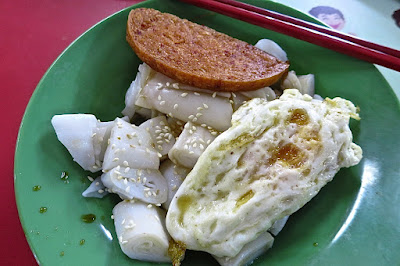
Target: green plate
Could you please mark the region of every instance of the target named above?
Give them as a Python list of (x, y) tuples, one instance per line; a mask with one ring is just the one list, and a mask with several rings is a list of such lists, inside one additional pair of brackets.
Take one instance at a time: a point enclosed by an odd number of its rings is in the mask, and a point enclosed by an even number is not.
[[(233, 19), (171, 0), (154, 0), (139, 4), (134, 7), (153, 7), (208, 26), (253, 44), (260, 38), (271, 38), (283, 47), (291, 61), (291, 68), (299, 74), (315, 73), (316, 79), (316, 92), (324, 97), (340, 96), (352, 101), (361, 108), (361, 122), (353, 121), (351, 125), (356, 143), (360, 144), (364, 151), (364, 158), (358, 166), (341, 170), (334, 179), (310, 202), (290, 218), (284, 229), (277, 238), (272, 249), (255, 261), (255, 265), (391, 265), (400, 262), (400, 211), (400, 157), (399, 152), (400, 112), (399, 103), (393, 91), (373, 65), (279, 34)], [(15, 193), (21, 221), (28, 241), (38, 261), (43, 265), (146, 265), (146, 263), (131, 260), (120, 251), (110, 214), (118, 198), (110, 195), (103, 199), (85, 199), (80, 194), (89, 184), (86, 172), (73, 162), (67, 151), (57, 139), (50, 122), (53, 115), (68, 113), (93, 113), (103, 121), (114, 119), (124, 107), (124, 95), (130, 83), (134, 78), (140, 62), (125, 40), (125, 29), (129, 7), (104, 20), (89, 30), (67, 48), (53, 64), (42, 79), (33, 95), (24, 115), (19, 134), (15, 158)], [(308, 16), (278, 3), (254, 0), (248, 2), (286, 14), (313, 21)], [(183, 265), (217, 265), (211, 256), (197, 252), (188, 252)], [(98, 218), (92, 223), (84, 223), (80, 216), (92, 213)], [(67, 171), (69, 175), (68, 182), (60, 178), (62, 171)], [(35, 185), (40, 185), (42, 190), (32, 191)], [(47, 207), (47, 212), (39, 213), (40, 207)]]

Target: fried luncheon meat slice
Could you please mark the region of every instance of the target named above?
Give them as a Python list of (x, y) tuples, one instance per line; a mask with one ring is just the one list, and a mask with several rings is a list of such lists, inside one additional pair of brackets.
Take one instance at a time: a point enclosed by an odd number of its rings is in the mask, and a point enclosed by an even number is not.
[(128, 42), (140, 59), (146, 63), (153, 69), (181, 83), (204, 89), (219, 91), (233, 91), (254, 90), (274, 84), (284, 74), (288, 71), (289, 63), (280, 61), (275, 57), (245, 42), (216, 31), (210, 28), (189, 21), (167, 13), (162, 13), (156, 10), (148, 8), (137, 8), (130, 12), (127, 23), (127, 32), (126, 37)]
[(293, 89), (287, 89), (279, 99), (268, 102), (262, 99), (254, 99), (247, 102), (235, 112), (232, 118), (232, 127), (217, 137), (204, 152), (177, 192), (171, 203), (166, 220), (167, 229), (174, 240), (185, 243), (188, 249), (205, 251), (219, 257), (233, 257), (240, 252), (244, 245), (252, 241), (265, 232), (278, 220), (295, 212), (314, 197), (334, 176), (343, 167), (348, 167), (358, 164), (362, 157), (362, 149), (352, 142), (352, 134), (348, 125), (350, 117), (359, 119), (356, 107), (349, 101), (340, 98), (316, 100)]

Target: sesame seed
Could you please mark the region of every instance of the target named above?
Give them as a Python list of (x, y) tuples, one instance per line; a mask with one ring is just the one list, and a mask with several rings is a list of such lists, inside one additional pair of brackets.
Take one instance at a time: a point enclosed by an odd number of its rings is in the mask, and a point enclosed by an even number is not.
[(165, 105), (166, 102), (165, 101), (161, 101), (160, 104), (161, 105)]
[(128, 180), (125, 178), (124, 177), (123, 182), (126, 186), (128, 184)]
[(95, 180), (90, 176), (87, 176), (88, 180), (92, 182)]
[(150, 132), (150, 128), (148, 126), (146, 129), (147, 132)]
[(130, 145), (131, 148), (135, 148), (135, 145), (131, 144)]
[(117, 146), (114, 144), (112, 144), (111, 147), (113, 149)]
[(130, 186), (126, 187), (125, 191), (128, 193), (130, 192)]
[(203, 115), (202, 113), (197, 113), (196, 116), (197, 118)]
[(205, 124), (201, 124), (201, 127), (207, 127), (207, 125)]
[(98, 191), (99, 195), (100, 194), (104, 193), (104, 190), (100, 189)]
[(215, 91), (212, 95), (213, 98), (215, 98), (217, 93)]
[(111, 161), (115, 162), (119, 160), (120, 159), (116, 157)]
[(188, 118), (190, 120), (192, 120), (194, 117), (194, 115), (189, 115)]
[(146, 191), (150, 191), (150, 188), (145, 188), (142, 190)]
[(232, 96), (235, 97), (236, 97), (236, 94), (233, 92), (231, 92)]
[(173, 191), (177, 189), (177, 186), (175, 185), (173, 185), (171, 189)]
[(157, 98), (160, 102), (162, 98), (161, 99), (161, 95), (158, 95), (158, 98)]
[(207, 109), (209, 108), (207, 104), (203, 103), (204, 108)]
[(114, 219), (114, 215), (111, 215), (111, 219)]
[(199, 96), (200, 94), (201, 93), (195, 92), (194, 91), (194, 95)]
[(116, 139), (121, 140), (121, 137), (119, 136), (116, 137), (118, 138)]
[(117, 153), (121, 150), (119, 148), (115, 150), (115, 153)]
[(110, 140), (109, 138), (107, 141), (108, 145), (109, 145), (111, 141)]
[(160, 207), (161, 205), (162, 204), (159, 203), (155, 204), (156, 206)]
[(199, 144), (200, 149), (203, 150), (204, 150), (204, 145), (203, 144)]
[[(161, 158), (162, 156), (162, 154), (161, 153), (157, 153), (158, 157)], [(162, 147), (161, 146), (161, 148), (162, 148)]]
[(153, 207), (153, 205), (152, 204), (148, 204), (147, 207), (148, 209), (149, 207), (149, 209)]
[(179, 89), (179, 84), (177, 83), (173, 83), (172, 86), (173, 88), (178, 89)]
[(195, 143), (192, 145), (195, 149), (197, 147), (197, 143)]
[(114, 173), (118, 175), (122, 175), (121, 174), (118, 170), (114, 170)]
[(189, 94), (187, 93), (183, 93), (182, 92), (181, 97), (185, 97)]
[(96, 136), (96, 133), (93, 133), (91, 137), (92, 137), (92, 138)]
[(130, 164), (126, 161), (123, 161), (123, 165), (126, 167), (130, 166), (128, 165)]
[(170, 86), (170, 82), (166, 82), (166, 85), (167, 87)]
[(126, 173), (128, 173), (130, 169), (128, 166), (124, 171)]
[(185, 144), (184, 147), (184, 149), (188, 150), (189, 148), (187, 144)]
[(195, 122), (198, 120), (197, 116), (196, 118), (195, 116), (192, 121)]
[(211, 132), (211, 134), (215, 136), (216, 134), (217, 136), (217, 132), (215, 131)]
[(126, 134), (126, 135), (128, 139), (132, 139), (132, 136), (130, 134)]
[(204, 109), (203, 107), (198, 107), (197, 110), (200, 111)]
[(178, 108), (178, 104), (174, 104), (173, 109), (177, 109)]
[(130, 181), (134, 183), (136, 183), (136, 180), (134, 178), (130, 178)]
[(194, 151), (190, 151), (189, 154), (194, 154)]
[(145, 184), (147, 180), (147, 179), (148, 178), (144, 177), (142, 182), (144, 183), (142, 184)]
[(189, 132), (191, 134), (193, 134), (194, 133), (192, 129), (190, 129)]

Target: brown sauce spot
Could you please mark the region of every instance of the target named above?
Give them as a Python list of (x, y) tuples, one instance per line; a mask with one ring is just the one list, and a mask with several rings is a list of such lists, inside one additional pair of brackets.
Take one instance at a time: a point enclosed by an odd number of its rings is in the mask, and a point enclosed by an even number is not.
[(305, 125), (309, 123), (309, 117), (307, 112), (303, 109), (295, 109), (291, 111), (293, 112), (292, 113), (288, 121), (290, 122), (288, 123), (297, 123), (295, 124), (302, 126), (300, 125)]
[(288, 164), (290, 167), (294, 168), (298, 168), (302, 166), (304, 161), (304, 155), (302, 151), (295, 145), (292, 143), (288, 143), (283, 146), (279, 147), (278, 147), (274, 150), (273, 150), (271, 158), (267, 162), (271, 165), (277, 162), (278, 161)]

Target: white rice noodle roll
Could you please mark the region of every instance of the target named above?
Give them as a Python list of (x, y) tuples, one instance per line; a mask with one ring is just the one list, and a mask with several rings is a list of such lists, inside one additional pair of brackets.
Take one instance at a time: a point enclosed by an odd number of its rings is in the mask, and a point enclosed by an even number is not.
[(286, 216), (281, 219), (274, 222), (270, 229), (268, 230), (273, 236), (277, 236), (281, 231), (285, 225), (289, 217), (290, 216)]
[(151, 136), (146, 130), (131, 124), (121, 119), (117, 118), (111, 131), (109, 144), (107, 148), (104, 156), (103, 169), (107, 171), (119, 165), (132, 168), (141, 169), (158, 169), (159, 165), (159, 156), (156, 150), (153, 148)]
[(313, 74), (303, 75), (297, 76), (295, 72), (296, 71), (289, 71), (287, 76), (283, 79), (281, 86), (281, 89), (285, 90), (286, 89), (295, 89), (299, 90), (302, 94), (307, 94), (311, 96), (315, 95), (314, 94), (314, 76)]
[(323, 97), (318, 94), (314, 94), (313, 96), (313, 100), (314, 99), (322, 101), (324, 100)]
[(249, 98), (245, 96), (241, 93), (235, 93), (235, 95), (230, 99), (234, 102), (232, 102), (233, 110), (236, 111), (245, 101), (249, 100)]
[(53, 116), (51, 122), (56, 133), (58, 139), (67, 149), (75, 161), (85, 170), (96, 172), (101, 169), (101, 165), (96, 165), (93, 135), (97, 126), (97, 120), (95, 116), (91, 114), (66, 114)]
[(289, 89), (296, 89), (300, 91), (301, 91), (301, 84), (295, 72), (295, 71), (291, 70), (293, 71), (289, 71), (285, 78), (282, 80), (281, 87), (282, 90)]
[(152, 70), (147, 64), (143, 63), (144, 64), (139, 65), (139, 71), (136, 76), (135, 80), (130, 84), (130, 86), (127, 91), (125, 97), (125, 107), (122, 112), (122, 113), (130, 118), (132, 118), (135, 113), (136, 109), (135, 103), (140, 91), (144, 86), (149, 78), (150, 75), (151, 77)]
[(176, 139), (180, 135), (183, 130), (185, 124), (186, 123), (178, 119), (171, 117), (167, 117), (167, 121), (171, 129), (172, 136), (173, 135)]
[(152, 116), (152, 110), (147, 108), (139, 107), (141, 106), (136, 106), (136, 114), (138, 114), (144, 118), (146, 119), (150, 119)]
[(303, 94), (307, 94), (311, 96), (313, 96), (315, 91), (315, 81), (314, 76), (313, 74), (309, 74), (307, 75), (299, 75), (298, 78), (300, 82), (301, 86), (301, 88), (300, 92)]
[(115, 206), (113, 210), (114, 223), (116, 232), (121, 249), (129, 258), (143, 261), (158, 262), (172, 262), (168, 255), (168, 250), (170, 237), (167, 232), (165, 226), (165, 211), (160, 208), (153, 206), (150, 209), (147, 204), (140, 202), (132, 202), (122, 201)]
[(167, 210), (168, 210), (170, 204), (176, 192), (191, 169), (186, 168), (179, 165), (175, 164), (170, 160), (165, 160), (160, 166), (160, 171), (161, 173), (165, 178), (167, 182), (168, 190), (168, 196), (167, 201), (162, 204), (162, 207)]
[(87, 197), (102, 198), (108, 194), (109, 194), (108, 191), (104, 185), (101, 180), (101, 177), (97, 177), (82, 194), (83, 197)]
[(257, 90), (251, 91), (244, 91), (239, 93), (241, 94), (248, 98), (248, 100), (255, 98), (261, 98), (266, 99), (269, 101), (276, 99), (276, 95), (274, 91), (269, 87), (265, 87)]
[[(170, 116), (186, 122), (191, 121), (200, 124), (205, 124), (214, 128), (219, 131), (223, 131), (229, 128), (233, 110), (229, 98), (216, 96), (214, 95), (202, 92), (195, 92), (187, 90), (177, 89), (168, 87), (164, 87), (154, 79), (151, 79), (142, 90), (140, 95), (136, 104), (150, 109), (154, 109)], [(161, 75), (161, 74), (158, 73), (154, 76)]]
[(168, 194), (167, 182), (166, 180), (159, 170), (153, 169), (133, 169), (118, 166), (100, 176), (104, 185), (108, 188), (110, 192), (118, 194), (123, 199), (131, 200), (134, 199), (138, 199), (144, 202), (155, 204), (159, 204), (164, 203), (167, 199)]
[(153, 70), (156, 74), (151, 76), (149, 83), (156, 89), (171, 88), (173, 89), (189, 91), (203, 93), (207, 93), (211, 95), (215, 93), (216, 96), (224, 97), (226, 98), (230, 98), (231, 94), (230, 92), (216, 92), (211, 90), (203, 89), (202, 89), (185, 84), (180, 83), (173, 79), (159, 72), (157, 72)]
[(239, 253), (234, 257), (218, 257), (214, 256), (220, 265), (225, 266), (241, 266), (250, 264), (254, 260), (265, 252), (272, 247), (274, 240), (273, 236), (270, 233), (266, 232), (259, 236), (259, 237), (245, 245)]
[(279, 60), (284, 62), (288, 61), (287, 55), (286, 53), (278, 44), (271, 40), (267, 39), (260, 39), (254, 46), (272, 55), (278, 59)]
[(149, 132), (153, 142), (155, 145), (155, 149), (165, 158), (169, 151), (175, 143), (175, 137), (173, 136), (171, 128), (170, 128), (166, 118), (163, 114), (162, 116), (158, 116), (148, 120), (142, 123), (139, 127)]
[(168, 156), (173, 163), (179, 164), (187, 168), (193, 168), (198, 159), (211, 142), (215, 139), (218, 134), (218, 132), (214, 130), (200, 126), (191, 122), (187, 122), (184, 127), (184, 129), (178, 138), (176, 142), (169, 152)]

